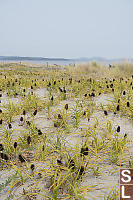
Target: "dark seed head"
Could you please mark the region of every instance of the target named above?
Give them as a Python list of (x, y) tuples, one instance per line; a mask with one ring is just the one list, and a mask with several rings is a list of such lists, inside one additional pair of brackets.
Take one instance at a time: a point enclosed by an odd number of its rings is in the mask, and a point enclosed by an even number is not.
[(8, 160), (9, 160), (8, 156), (6, 154), (2, 153), (1, 154), (1, 158), (7, 161)]
[(62, 164), (61, 160), (57, 159), (57, 164), (60, 165)]
[(1, 158), (3, 159), (4, 156), (2, 155), (5, 153), (0, 153)]
[(31, 142), (31, 137), (29, 135), (27, 138), (27, 143), (30, 144)]
[(23, 121), (23, 117), (20, 117), (20, 121), (22, 122)]
[(59, 113), (58, 115), (58, 119), (62, 119), (62, 117)]
[(0, 94), (0, 97), (2, 97), (2, 94)]
[(50, 81), (48, 86), (52, 86), (51, 85)]
[(34, 117), (37, 113), (37, 110), (36, 109), (33, 113)]
[(68, 110), (68, 104), (66, 104), (65, 107), (66, 110)]
[(60, 92), (63, 92), (63, 90), (59, 87)]
[(84, 172), (85, 171), (84, 166), (81, 166), (79, 171), (79, 175), (82, 176)]
[(54, 127), (59, 127), (59, 126), (55, 121), (54, 123)]
[(42, 151), (44, 151), (44, 144), (42, 147)]
[(118, 105), (116, 109), (118, 112), (120, 110), (120, 106)]
[(95, 97), (95, 93), (93, 91), (91, 94), (91, 97)]
[(25, 160), (22, 155), (19, 155), (19, 159), (21, 162), (21, 163), (25, 162)]
[(39, 128), (38, 131), (38, 135), (42, 135), (42, 132)]
[(26, 115), (26, 111), (24, 109), (22, 114), (25, 115)]
[(31, 167), (30, 167), (32, 171), (35, 169), (35, 165), (33, 164), (31, 164)]
[(0, 119), (0, 124), (2, 124), (2, 119)]
[(84, 153), (84, 155), (88, 155), (88, 151), (89, 151), (88, 147), (86, 147)]
[(82, 156), (84, 152), (84, 148), (82, 146), (80, 153)]
[(117, 132), (120, 132), (120, 126), (117, 127)]
[(16, 150), (17, 146), (17, 142), (14, 142), (14, 147)]
[(104, 109), (104, 114), (107, 115), (108, 115), (107, 111), (105, 110)]
[(86, 111), (84, 111), (83, 113), (84, 117), (86, 115)]
[(84, 148), (83, 146), (81, 149), (80, 155), (81, 153), (81, 156), (86, 155), (88, 155), (88, 147)]
[(3, 151), (4, 149), (3, 145), (1, 143), (0, 145), (0, 151)]
[(0, 108), (0, 113), (1, 115), (2, 111)]
[(51, 101), (53, 101), (54, 97), (53, 99), (53, 95), (51, 98)]
[(127, 92), (123, 91), (123, 95), (126, 95), (126, 93)]
[(31, 123), (30, 121), (26, 121), (27, 125), (29, 125), (30, 127)]
[(33, 86), (31, 86), (31, 89), (33, 89)]
[(130, 107), (130, 103), (128, 101), (127, 103), (127, 107)]
[(125, 134), (124, 137), (125, 139), (127, 136), (127, 134)]
[(8, 124), (9, 129), (13, 128), (12, 127), (11, 123)]
[(112, 85), (111, 83), (110, 88), (113, 88), (113, 84)]

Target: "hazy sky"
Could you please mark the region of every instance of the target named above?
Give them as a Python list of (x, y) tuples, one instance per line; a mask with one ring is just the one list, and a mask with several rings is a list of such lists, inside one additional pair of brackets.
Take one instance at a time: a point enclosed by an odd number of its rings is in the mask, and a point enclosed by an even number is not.
[(119, 57), (129, 58), (133, 57), (133, 0), (0, 0), (0, 55), (23, 56), (32, 56), (55, 57), (75, 58), (80, 57), (88, 57), (97, 56), (109, 58), (121, 58)]

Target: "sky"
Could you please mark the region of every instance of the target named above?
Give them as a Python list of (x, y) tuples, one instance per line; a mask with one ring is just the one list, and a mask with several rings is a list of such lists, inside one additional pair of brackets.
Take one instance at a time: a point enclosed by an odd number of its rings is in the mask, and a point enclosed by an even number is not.
[(123, 58), (133, 58), (133, 0), (0, 0), (0, 56), (31, 56), (55, 58), (73, 58), (86, 57)]

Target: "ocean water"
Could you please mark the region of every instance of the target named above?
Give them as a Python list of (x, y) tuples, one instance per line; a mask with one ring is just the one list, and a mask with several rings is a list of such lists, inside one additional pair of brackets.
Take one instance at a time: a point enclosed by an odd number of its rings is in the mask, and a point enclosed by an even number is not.
[(33, 60), (35, 59), (28, 60), (24, 59), (26, 60), (15, 60), (11, 59), (13, 60), (0, 60), (0, 63), (4, 64), (9, 63), (22, 63), (20, 64), (26, 63), (33, 64), (48, 65), (46, 64), (53, 65), (72, 65), (81, 63), (85, 63), (87, 62), (83, 62), (75, 60), (47, 60), (49, 61), (45, 60), (47, 61), (43, 60)]

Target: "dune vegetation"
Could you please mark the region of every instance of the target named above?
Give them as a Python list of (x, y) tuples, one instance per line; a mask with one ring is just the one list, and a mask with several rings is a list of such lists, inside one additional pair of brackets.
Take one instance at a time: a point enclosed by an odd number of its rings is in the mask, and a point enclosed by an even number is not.
[(133, 136), (133, 64), (126, 62), (116, 64), (110, 68), (93, 62), (74, 66), (54, 66), (28, 67), (28, 65), (16, 63), (0, 64), (0, 199), (25, 199), (29, 200), (33, 199), (60, 200), (91, 200), (95, 199), (102, 200), (115, 200), (119, 199), (119, 169), (129, 167), (133, 168)]

